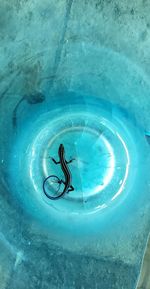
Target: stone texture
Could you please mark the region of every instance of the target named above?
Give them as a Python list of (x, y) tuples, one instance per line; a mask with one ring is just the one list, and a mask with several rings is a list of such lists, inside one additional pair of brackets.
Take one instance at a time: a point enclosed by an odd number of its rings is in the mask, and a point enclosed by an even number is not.
[[(150, 43), (150, 18), (149, 14), (150, 6), (149, 1), (141, 0), (133, 1), (105, 0), (73, 0), (50, 0), (36, 1), (0, 0), (0, 83), (0, 109), (1, 121), (0, 125), (2, 146), (9, 151), (8, 139), (11, 138), (12, 120), (11, 116), (17, 104), (24, 95), (32, 94), (37, 91), (41, 91), (49, 96), (50, 92), (67, 89), (72, 90), (76, 88), (89, 91), (96, 95), (99, 88), (100, 78), (104, 80), (108, 99), (111, 98), (111, 91), (115, 95), (113, 100), (119, 99), (126, 108), (131, 107), (142, 108), (142, 112), (137, 113), (146, 130), (150, 130), (150, 121), (149, 114), (150, 106), (149, 95), (150, 57), (149, 49)], [(129, 262), (118, 258), (114, 259), (108, 258), (97, 258), (93, 256), (80, 255), (63, 250), (56, 246), (51, 247), (51, 242), (49, 238), (34, 221), (22, 211), (19, 205), (14, 204), (5, 180), (8, 172), (3, 171), (3, 163), (2, 161), (1, 190), (1, 217), (2, 221), (0, 225), (0, 289), (23, 289), (27, 288), (54, 289), (100, 289), (133, 289), (136, 285), (140, 264), (134, 260), (136, 248), (140, 249), (140, 257), (143, 251), (142, 243), (150, 229), (145, 222), (145, 234), (133, 246), (133, 256), (126, 256)], [(128, 94), (128, 101), (125, 101), (126, 94), (120, 95), (114, 87), (114, 82), (111, 87), (108, 75), (104, 75), (102, 68), (94, 66), (92, 60), (88, 72), (85, 67), (86, 62), (82, 59), (84, 52), (91, 51), (90, 47), (94, 47), (96, 51), (100, 48), (106, 48), (130, 60), (140, 70), (139, 74), (143, 77), (133, 76), (132, 80), (135, 86), (132, 87), (132, 83), (128, 83), (134, 93), (137, 83), (141, 82), (142, 87), (137, 97)], [(138, 289), (149, 289), (149, 258), (145, 254), (144, 269)], [(117, 253), (118, 243), (112, 245), (112, 251)], [(89, 85), (85, 88), (84, 79), (89, 76)], [(122, 74), (113, 67), (117, 77)], [(146, 212), (141, 212), (139, 224), (143, 217)], [(0, 153), (1, 162), (3, 159), (3, 148)], [(120, 79), (120, 87), (126, 75)], [(95, 55), (89, 54), (91, 61)], [(142, 100), (144, 90), (145, 100)], [(150, 210), (148, 205), (146, 213)], [(98, 62), (95, 57), (94, 63)]]
[(150, 287), (150, 240), (149, 240), (145, 254), (144, 258), (141, 272), (140, 277), (138, 284), (138, 285), (137, 289), (149, 289)]

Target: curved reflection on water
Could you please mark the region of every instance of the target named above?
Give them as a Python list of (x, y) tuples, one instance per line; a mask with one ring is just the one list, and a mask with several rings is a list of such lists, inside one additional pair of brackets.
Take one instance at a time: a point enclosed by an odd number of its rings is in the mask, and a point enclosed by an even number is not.
[[(64, 236), (66, 235), (69, 227), (78, 228), (80, 235), (84, 234), (85, 230), (94, 225), (95, 229), (111, 219), (114, 213), (119, 219), (120, 213), (124, 211), (129, 202), (134, 202), (140, 193), (140, 190), (148, 176), (145, 170), (148, 164), (143, 162), (143, 156), (141, 156), (141, 149), (146, 153), (148, 146), (143, 132), (135, 121), (127, 112), (112, 104), (98, 98), (89, 97), (72, 93), (64, 93), (47, 102), (39, 107), (38, 113), (32, 116), (24, 126), (20, 125), (20, 134), (15, 136), (9, 166), (9, 185), (14, 189), (13, 193), (27, 211), (45, 225), (49, 227), (53, 231), (55, 236), (59, 235), (58, 226), (62, 228)], [(63, 180), (63, 173), (60, 167), (50, 162), (49, 156), (57, 159), (58, 149), (62, 142), (65, 147), (67, 160), (75, 158), (74, 162), (70, 164), (72, 176), (72, 180), (75, 190), (57, 201), (49, 200), (43, 193), (42, 186), (44, 179), (49, 175), (56, 175)]]

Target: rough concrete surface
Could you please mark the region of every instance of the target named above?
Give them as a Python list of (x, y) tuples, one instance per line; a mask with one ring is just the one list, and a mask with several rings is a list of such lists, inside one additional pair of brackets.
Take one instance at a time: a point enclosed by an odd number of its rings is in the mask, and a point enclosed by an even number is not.
[[(28, 288), (53, 289), (135, 289), (141, 264), (141, 260), (149, 230), (149, 214), (150, 204), (148, 204), (137, 218), (139, 222), (139, 241), (132, 247), (126, 245), (125, 252), (129, 252), (123, 259), (121, 249), (119, 252), (120, 256), (113, 259), (109, 256), (102, 258), (86, 254), (78, 254), (64, 250), (56, 244), (52, 246), (50, 238), (38, 226), (34, 220), (30, 219), (14, 201), (9, 192), (6, 181), (7, 173), (3, 166), (3, 152), (11, 149), (9, 142), (12, 136), (12, 118), (22, 99), (26, 103), (30, 104), (28, 95), (37, 96), (37, 92), (41, 92), (48, 97), (56, 91), (63, 90), (79, 90), (98, 95), (100, 85), (105, 85), (104, 89), (108, 100), (118, 101), (121, 105), (133, 112), (147, 131), (150, 130), (150, 119), (149, 115), (150, 107), (149, 82), (150, 74), (150, 1), (146, 0), (64, 0), (0, 0), (0, 116), (1, 144), (0, 153), (1, 169), (0, 173), (1, 185), (0, 210), (1, 214), (0, 231), (0, 289), (24, 289)], [(150, 289), (149, 269), (150, 265), (149, 246), (146, 254), (138, 289)], [(126, 74), (131, 74), (130, 81), (126, 85), (129, 90), (119, 88), (124, 86)], [(106, 60), (99, 58), (105, 54), (104, 49), (108, 50)], [(117, 243), (110, 249), (117, 254)], [(112, 54), (114, 58), (109, 68), (109, 58)], [(113, 66), (115, 58), (119, 67)], [(110, 74), (114, 75), (110, 83)], [(118, 87), (114, 86), (118, 78)], [(85, 86), (84, 76), (87, 80)], [(89, 58), (88, 68), (86, 65)], [(136, 249), (138, 258), (135, 256)]]

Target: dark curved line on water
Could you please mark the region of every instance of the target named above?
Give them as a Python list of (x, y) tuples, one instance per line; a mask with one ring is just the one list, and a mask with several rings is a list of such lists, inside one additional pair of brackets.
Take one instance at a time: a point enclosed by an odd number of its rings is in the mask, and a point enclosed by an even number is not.
[(64, 190), (60, 193), (61, 194), (55, 197), (51, 196), (47, 193), (45, 189), (45, 185), (48, 179), (51, 179), (49, 178), (54, 177), (58, 179), (58, 184), (60, 180), (57, 176), (53, 175), (51, 175), (49, 176), (44, 180), (43, 185), (43, 191), (47, 198), (51, 199), (52, 200), (56, 200), (60, 198), (65, 194), (65, 190)]

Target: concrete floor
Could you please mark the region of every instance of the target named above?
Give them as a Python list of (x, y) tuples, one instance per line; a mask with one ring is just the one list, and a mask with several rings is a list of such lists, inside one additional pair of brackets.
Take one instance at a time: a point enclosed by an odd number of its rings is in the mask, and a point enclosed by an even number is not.
[(144, 259), (143, 266), (141, 273), (140, 279), (139, 282), (137, 289), (150, 289), (150, 238), (148, 244)]
[[(96, 96), (96, 93), (99, 89), (100, 79), (104, 79), (103, 66), (97, 64), (102, 62), (103, 58), (96, 58), (95, 65), (89, 63), (88, 72), (85, 68), (86, 62), (81, 59), (87, 52), (88, 43), (97, 48), (104, 47), (128, 59), (143, 71), (147, 78), (147, 83), (150, 83), (150, 55), (149, 51), (150, 45), (150, 1), (144, 0), (131, 1), (127, 0), (85, 0), (81, 1), (49, 0), (38, 1), (32, 0), (11, 0), (0, 0), (0, 49), (1, 61), (0, 78), (1, 82), (0, 91), (0, 115), (3, 122), (0, 126), (2, 141), (5, 151), (9, 151), (8, 133), (7, 128), (12, 124), (11, 113), (23, 96), (33, 94), (37, 91), (47, 92), (58, 86), (60, 90), (71, 89), (77, 86), (85, 89), (84, 81), (80, 82), (81, 77), (89, 75), (87, 91)], [(29, 289), (69, 288), (98, 288), (133, 289), (131, 271), (136, 278), (137, 270), (135, 265), (140, 258), (144, 244), (149, 230), (148, 226), (149, 220), (149, 201), (145, 210), (136, 216), (135, 223), (140, 227), (139, 231), (131, 234), (130, 247), (120, 234), (110, 248), (110, 252), (114, 251), (115, 255), (119, 255), (118, 262), (115, 269), (113, 262), (104, 263), (104, 260), (99, 260), (100, 264), (93, 258), (89, 259), (60, 251), (56, 254), (50, 243), (47, 235), (42, 234), (37, 225), (24, 217), (20, 209), (15, 210), (11, 202), (4, 198), (7, 194), (1, 187), (0, 201), (0, 214), (3, 221), (0, 222), (0, 289), (7, 288)], [(113, 72), (111, 76), (116, 76), (118, 87), (120, 80), (125, 84), (119, 97), (120, 104), (127, 109), (141, 106), (138, 116), (139, 121), (144, 127), (146, 131), (150, 130), (150, 112), (149, 88), (141, 78), (135, 77), (135, 72), (131, 82), (122, 81), (124, 73), (120, 73), (121, 65), (112, 66)], [(137, 289), (150, 289), (150, 242), (149, 242), (143, 265), (143, 269)], [(105, 83), (112, 84), (112, 78), (105, 77)], [(123, 259), (121, 254), (122, 250), (121, 243), (125, 243)], [(108, 85), (105, 86), (105, 95), (109, 95)], [(100, 76), (97, 82), (91, 78), (96, 75)], [(128, 267), (123, 261), (129, 257)], [(128, 286), (125, 282), (125, 277), (130, 280)], [(106, 274), (102, 275), (103, 269), (106, 265)], [(100, 285), (100, 277), (106, 284)], [(136, 89), (139, 82), (141, 86), (141, 90)], [(94, 59), (93, 52), (88, 59)], [(126, 93), (131, 86), (131, 94)], [(129, 100), (125, 102), (125, 93)], [(134, 224), (134, 220), (131, 216), (131, 224)], [(77, 43), (81, 44), (77, 51)], [(111, 281), (107, 280), (110, 275)], [(126, 236), (128, 232), (124, 229)], [(113, 100), (110, 92), (110, 99)], [(79, 78), (74, 76), (79, 74)], [(64, 279), (63, 288), (61, 286)], [(66, 266), (67, 270), (63, 270)], [(112, 287), (108, 287), (110, 283)]]

